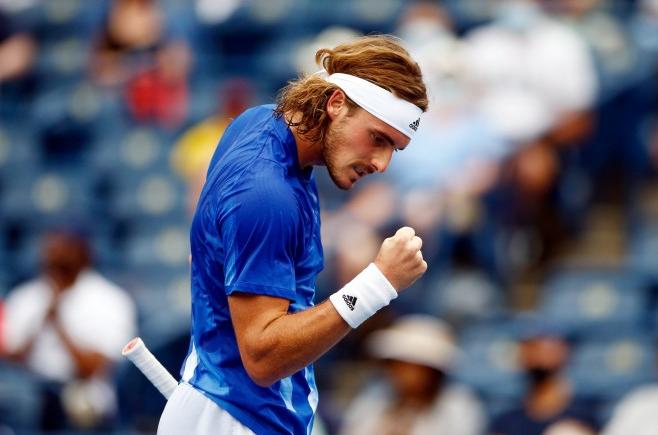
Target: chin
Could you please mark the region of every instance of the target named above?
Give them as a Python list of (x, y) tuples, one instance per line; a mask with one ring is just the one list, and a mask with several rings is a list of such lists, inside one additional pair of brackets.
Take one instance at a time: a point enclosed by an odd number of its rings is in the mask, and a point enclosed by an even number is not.
[(353, 187), (356, 182), (346, 178), (343, 178), (336, 174), (328, 168), (328, 173), (330, 177), (334, 183), (339, 189), (344, 190), (349, 190)]
[(345, 182), (341, 182), (334, 180), (334, 182), (338, 188), (339, 188), (342, 190), (349, 190), (353, 187), (356, 182), (356, 181), (353, 182), (349, 180)]

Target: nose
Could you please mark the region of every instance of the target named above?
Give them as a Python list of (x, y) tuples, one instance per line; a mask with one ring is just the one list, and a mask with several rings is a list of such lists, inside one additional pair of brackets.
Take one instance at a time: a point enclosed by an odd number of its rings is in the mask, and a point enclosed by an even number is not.
[(371, 165), (372, 165), (376, 172), (382, 173), (386, 170), (390, 163), (392, 157), (393, 151), (392, 149), (386, 149), (376, 154), (371, 161)]

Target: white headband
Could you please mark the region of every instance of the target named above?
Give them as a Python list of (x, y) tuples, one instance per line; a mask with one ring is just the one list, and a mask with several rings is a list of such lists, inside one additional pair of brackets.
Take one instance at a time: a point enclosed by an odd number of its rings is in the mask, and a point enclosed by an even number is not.
[(402, 133), (411, 139), (419, 126), (422, 110), (415, 105), (403, 99), (397, 97), (390, 92), (368, 81), (355, 76), (341, 73), (335, 73), (330, 75), (325, 71), (320, 71), (318, 74), (327, 81), (336, 85), (343, 90), (348, 97), (365, 110), (371, 114)]

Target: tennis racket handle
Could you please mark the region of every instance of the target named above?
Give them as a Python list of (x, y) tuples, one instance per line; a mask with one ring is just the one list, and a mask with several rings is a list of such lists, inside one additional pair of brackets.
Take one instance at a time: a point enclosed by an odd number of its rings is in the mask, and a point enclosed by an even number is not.
[(171, 395), (178, 384), (176, 380), (155, 357), (148, 349), (140, 338), (136, 337), (129, 342), (122, 350), (122, 355), (129, 359), (164, 396), (168, 400)]

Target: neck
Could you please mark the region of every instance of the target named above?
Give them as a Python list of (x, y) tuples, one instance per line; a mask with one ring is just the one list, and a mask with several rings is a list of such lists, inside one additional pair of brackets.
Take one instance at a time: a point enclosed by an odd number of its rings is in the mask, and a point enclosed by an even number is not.
[[(310, 166), (323, 164), (322, 158), (321, 145), (318, 143), (310, 141), (304, 136), (300, 134), (296, 126), (289, 126), (295, 140), (296, 144), (300, 168), (304, 169)], [(284, 116), (285, 122), (297, 122), (301, 116), (299, 113), (293, 114), (286, 113)]]
[(534, 386), (526, 400), (526, 404), (531, 414), (540, 417), (544, 417), (553, 415), (559, 412), (566, 407), (571, 397), (571, 389), (569, 383), (565, 380), (561, 378), (555, 378), (546, 381), (539, 385)]

